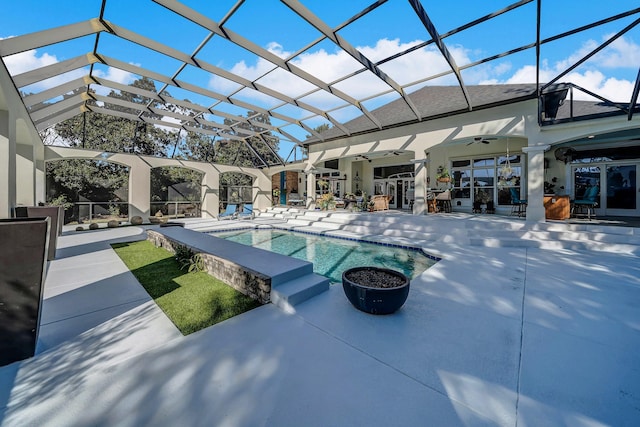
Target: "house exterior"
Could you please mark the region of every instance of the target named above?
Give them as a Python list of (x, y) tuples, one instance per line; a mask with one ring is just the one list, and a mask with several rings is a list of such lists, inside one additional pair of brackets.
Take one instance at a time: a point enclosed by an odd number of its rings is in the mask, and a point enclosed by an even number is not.
[[(468, 87), (475, 108), (471, 111), (466, 110), (457, 87), (425, 87), (410, 95), (423, 117), (420, 121), (413, 117), (403, 101), (398, 100), (371, 112), (377, 117), (389, 117), (389, 127), (371, 132), (365, 116), (344, 124), (353, 134), (339, 137), (339, 130), (331, 129), (322, 135), (325, 139), (308, 141), (309, 155), (307, 170), (321, 170), (330, 163), (335, 169), (334, 175), (347, 178), (341, 191), (350, 192), (361, 190), (368, 194), (387, 194), (391, 196), (391, 209), (412, 209), (414, 214), (428, 214), (425, 198), (430, 191), (451, 189), (453, 197), (453, 211), (472, 212), (474, 200), (495, 202), (496, 213), (509, 214), (513, 204), (511, 196), (513, 191), (528, 201), (527, 220), (545, 221), (544, 193), (580, 198), (586, 185), (598, 185), (600, 198), (595, 212), (600, 215), (638, 216), (640, 207), (637, 172), (640, 162), (638, 142), (638, 118), (632, 118), (617, 106), (605, 102), (571, 101), (570, 85), (557, 85), (556, 89), (566, 89), (563, 96), (555, 100), (557, 112), (540, 110), (535, 85), (491, 85)], [(306, 188), (309, 194), (316, 192), (314, 180), (322, 175), (310, 173)], [(449, 171), (451, 179), (445, 183), (437, 181), (438, 169)]]

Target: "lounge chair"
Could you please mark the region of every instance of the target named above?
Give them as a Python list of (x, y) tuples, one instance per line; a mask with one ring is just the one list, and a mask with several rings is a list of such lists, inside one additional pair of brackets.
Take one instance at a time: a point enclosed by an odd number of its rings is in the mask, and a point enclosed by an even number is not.
[(227, 204), (225, 211), (219, 214), (218, 217), (219, 220), (226, 219), (234, 219), (237, 215), (236, 210), (237, 212), (237, 205), (235, 204)]
[(254, 214), (252, 206), (252, 204), (244, 204), (242, 210), (242, 211), (237, 214), (238, 219), (252, 219), (254, 218)]

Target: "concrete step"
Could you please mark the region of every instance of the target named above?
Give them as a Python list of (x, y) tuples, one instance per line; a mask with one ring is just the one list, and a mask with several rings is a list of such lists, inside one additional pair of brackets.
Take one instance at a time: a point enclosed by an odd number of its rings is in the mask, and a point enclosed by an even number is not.
[(271, 302), (286, 312), (291, 313), (295, 312), (295, 306), (329, 289), (329, 279), (318, 274), (312, 273), (285, 282), (272, 287), (271, 292)]
[(613, 234), (601, 232), (561, 230), (547, 229), (549, 230), (538, 230), (539, 227), (532, 227), (536, 229), (504, 230), (467, 230), (470, 237), (508, 239), (513, 238), (535, 240), (546, 240), (574, 242), (588, 242), (614, 244), (623, 244), (640, 246), (640, 236), (636, 236), (631, 234)]
[(604, 243), (592, 241), (541, 240), (514, 238), (481, 238), (469, 237), (469, 244), (472, 246), (498, 247), (527, 247), (559, 250), (563, 249), (570, 250), (583, 250), (621, 254), (625, 254), (636, 255), (640, 254), (640, 246), (621, 243)]

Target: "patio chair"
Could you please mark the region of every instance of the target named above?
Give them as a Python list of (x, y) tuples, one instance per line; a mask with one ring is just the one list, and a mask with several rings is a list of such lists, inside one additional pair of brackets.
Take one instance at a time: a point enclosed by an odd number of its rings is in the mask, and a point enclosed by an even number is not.
[(305, 201), (298, 193), (293, 192), (289, 194), (288, 203), (292, 206), (304, 205)]
[(227, 204), (225, 211), (219, 214), (218, 217), (219, 220), (228, 219), (234, 219), (237, 215), (236, 210), (237, 212), (237, 205), (235, 204)]
[(520, 199), (519, 193), (516, 188), (510, 187), (511, 203), (512, 207), (511, 211), (511, 215), (516, 215), (519, 217), (526, 215), (526, 210), (528, 202), (527, 199)]
[(451, 196), (451, 191), (447, 189), (441, 193), (440, 193), (435, 197), (439, 212), (444, 212), (449, 213), (452, 211)]
[(254, 214), (252, 204), (244, 204), (242, 210), (242, 211), (237, 214), (238, 219), (252, 219), (254, 218)]
[(570, 216), (574, 217), (578, 215), (586, 216), (590, 220), (592, 216), (595, 217), (595, 213), (594, 209), (598, 204), (598, 200), (599, 188), (596, 184), (596, 186), (591, 186), (586, 189), (584, 194), (582, 198), (571, 201), (571, 211)]

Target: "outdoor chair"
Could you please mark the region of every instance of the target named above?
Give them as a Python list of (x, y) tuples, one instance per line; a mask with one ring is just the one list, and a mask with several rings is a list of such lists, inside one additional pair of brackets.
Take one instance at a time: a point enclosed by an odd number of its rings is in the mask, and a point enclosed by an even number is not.
[(252, 219), (254, 218), (254, 214), (252, 204), (244, 204), (241, 212), (239, 212), (237, 216), (239, 220), (240, 219)]
[(293, 206), (303, 205), (306, 201), (297, 193), (293, 193), (293, 192), (289, 194), (288, 203)]
[(520, 217), (526, 215), (526, 210), (528, 202), (527, 199), (520, 199), (519, 193), (516, 188), (511, 187), (510, 190), (512, 208), (511, 211), (511, 215), (516, 215)]
[(452, 211), (451, 196), (451, 190), (446, 190), (436, 195), (435, 199), (437, 203), (439, 213), (440, 212), (444, 212), (449, 213)]
[(236, 210), (237, 212), (237, 205), (235, 204), (227, 204), (225, 211), (218, 215), (218, 219), (220, 220), (225, 219), (232, 219), (236, 217), (237, 215)]
[(598, 206), (598, 200), (599, 186), (591, 186), (586, 189), (584, 194), (582, 198), (571, 201), (571, 212), (570, 216), (574, 217), (578, 215), (586, 216), (590, 221), (591, 217), (595, 217), (595, 213), (594, 209)]

